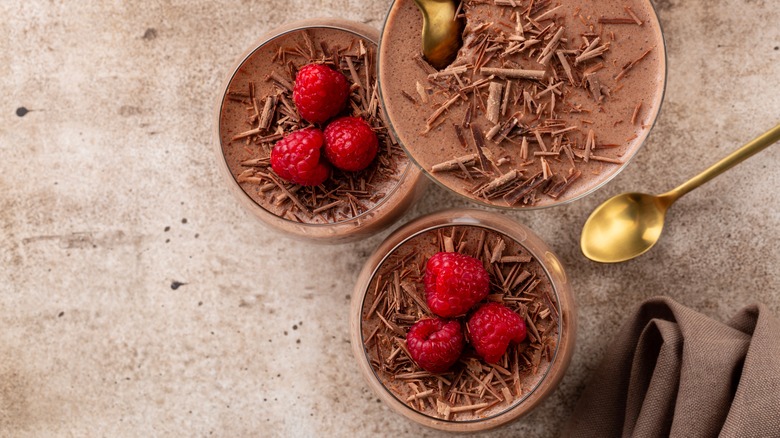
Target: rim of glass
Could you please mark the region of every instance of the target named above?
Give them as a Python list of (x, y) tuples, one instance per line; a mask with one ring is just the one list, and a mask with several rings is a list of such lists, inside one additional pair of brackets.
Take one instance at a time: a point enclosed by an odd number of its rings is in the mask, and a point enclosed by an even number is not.
[[(353, 23), (360, 26), (365, 26), (361, 23), (337, 18), (314, 18), (316, 19), (299, 20), (275, 28), (269, 31), (253, 44), (253, 48), (236, 63), (221, 92), (215, 124), (217, 141), (219, 145), (221, 164), (225, 166), (233, 181), (243, 194), (256, 206), (269, 215), (297, 226), (315, 228), (325, 228), (344, 225), (364, 218), (389, 201), (410, 175), (412, 167), (417, 164), (409, 160), (395, 185), (388, 191), (384, 197), (371, 208), (360, 214), (340, 221), (324, 223), (307, 223), (295, 221), (275, 214), (253, 199), (239, 183), (235, 174), (231, 171), (226, 159), (221, 135), (222, 115), (226, 96), (230, 86), (241, 67), (258, 51), (268, 44), (279, 38), (302, 30), (318, 28), (329, 29), (346, 32), (376, 45), (378, 54), (379, 46), (378, 41), (374, 41), (368, 36), (358, 31), (346, 28), (337, 24), (315, 24), (319, 20), (333, 20)], [(376, 71), (378, 82), (378, 61)], [(404, 153), (409, 156), (404, 148)]]
[[(638, 140), (639, 144), (621, 165), (611, 174), (607, 178), (576, 196), (544, 205), (516, 207), (493, 204), (480, 199), (470, 197), (455, 190), (442, 182), (417, 161), (400, 139), (390, 117), (387, 113), (387, 124), (390, 131), (411, 161), (430, 180), (440, 187), (464, 199), (477, 204), (506, 211), (520, 211), (537, 210), (566, 205), (579, 200), (597, 191), (617, 177), (629, 164), (644, 146), (648, 137), (655, 127), (663, 106), (668, 78), (668, 59), (664, 31), (656, 8), (652, 1), (644, 0), (649, 4), (659, 30), (663, 54), (662, 58), (663, 64), (663, 74), (660, 98), (651, 125)], [(384, 19), (377, 47), (377, 77), (379, 78), (380, 61), (382, 44), (390, 15), (396, 3), (404, 0), (393, 0)], [(384, 109), (385, 103), (382, 81), (378, 79), (378, 91), (380, 102)]]
[[(547, 378), (559, 356), (561, 340), (563, 335), (563, 331), (559, 322), (555, 350), (554, 354), (542, 376), (532, 389), (503, 410), (488, 417), (461, 421), (453, 420), (447, 420), (431, 416), (408, 406), (392, 391), (385, 385), (370, 362), (361, 325), (360, 330), (360, 336), (364, 358), (369, 364), (373, 377), (382, 387), (398, 404), (408, 410), (426, 418), (449, 424), (470, 424), (483, 422), (500, 417), (516, 409), (535, 392)], [(531, 251), (527, 246), (510, 235), (494, 226), (482, 223), (445, 223), (428, 226), (411, 234), (392, 247), (380, 260), (377, 265), (372, 271), (365, 289), (367, 291), (371, 283), (389, 256), (412, 239), (424, 233), (438, 229), (456, 226), (463, 227), (483, 228), (500, 234), (510, 239), (522, 247), (529, 251), (542, 268), (553, 289), (559, 314), (561, 314), (561, 302), (559, 293), (552, 275), (545, 264), (535, 251)], [(360, 308), (360, 315), (361, 321), (366, 302), (364, 298), (367, 294), (363, 293)], [(535, 236), (541, 241), (531, 230), (517, 222), (516, 225), (523, 227), (524, 231)], [(405, 226), (395, 232), (403, 232)]]

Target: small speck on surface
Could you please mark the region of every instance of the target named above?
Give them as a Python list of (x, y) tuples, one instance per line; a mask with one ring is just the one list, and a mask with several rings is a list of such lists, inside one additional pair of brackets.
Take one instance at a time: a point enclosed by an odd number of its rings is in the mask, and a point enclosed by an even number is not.
[(60, 317), (64, 316), (64, 312), (62, 310), (60, 313), (59, 311), (58, 317)]
[(166, 232), (170, 231), (171, 227), (170, 226), (167, 226), (164, 228), (164, 232)]
[(176, 290), (180, 287), (184, 285), (186, 285), (186, 283), (181, 282), (177, 281), (173, 281), (170, 286), (172, 290)]
[(187, 224), (188, 221), (187, 218), (182, 218), (181, 223), (183, 224)]
[(145, 40), (152, 40), (157, 38), (158, 34), (156, 29), (152, 28), (147, 28), (142, 38)]
[(16, 115), (19, 117), (24, 117), (29, 111), (27, 108), (23, 107), (18, 107), (16, 110)]

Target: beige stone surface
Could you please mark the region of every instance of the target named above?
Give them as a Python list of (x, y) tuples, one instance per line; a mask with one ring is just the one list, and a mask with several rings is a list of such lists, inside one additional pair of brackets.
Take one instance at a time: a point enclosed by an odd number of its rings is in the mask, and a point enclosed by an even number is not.
[[(84, 2), (0, 1), (0, 205), (0, 436), (440, 436), (394, 415), (368, 392), (351, 357), (347, 320), (350, 292), (360, 266), (387, 233), (353, 244), (334, 247), (308, 245), (273, 236), (237, 204), (220, 179), (210, 145), (212, 107), (230, 64), (265, 31), (296, 18), (339, 16), (380, 26), (390, 0), (368, 2), (355, 0)], [(780, 314), (780, 147), (774, 146), (686, 197), (671, 210), (663, 240), (649, 255), (610, 267), (586, 261), (577, 248), (579, 231), (590, 210), (609, 196), (625, 191), (663, 192), (780, 121), (780, 11), (773, 0), (656, 1), (668, 44), (669, 82), (662, 114), (644, 149), (620, 176), (595, 195), (565, 207), (512, 214), (548, 241), (568, 268), (580, 305), (578, 348), (569, 372), (557, 392), (530, 416), (486, 436), (554, 437), (628, 310), (646, 297), (664, 293), (715, 318), (726, 319), (745, 304), (759, 300)], [(404, 220), (420, 214), (467, 203), (434, 187)], [(18, 106), (31, 110), (21, 118), (15, 114)]]

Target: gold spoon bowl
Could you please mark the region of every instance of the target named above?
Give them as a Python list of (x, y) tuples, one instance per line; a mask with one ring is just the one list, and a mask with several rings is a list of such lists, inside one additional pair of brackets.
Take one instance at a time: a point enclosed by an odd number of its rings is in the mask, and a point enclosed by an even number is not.
[(642, 254), (650, 249), (660, 237), (663, 228), (665, 214), (669, 204), (660, 197), (642, 193), (625, 193), (612, 198), (601, 205), (592, 213), (583, 230), (582, 245), (582, 250), (586, 257), (599, 262), (616, 262), (625, 261)]
[(666, 212), (671, 205), (681, 197), (753, 155), (780, 140), (780, 124), (735, 151), (706, 170), (673, 190), (658, 196), (640, 193), (627, 193), (615, 196), (597, 207), (587, 220), (583, 228), (581, 238), (581, 248), (584, 255), (593, 261), (605, 263), (614, 263), (626, 261), (643, 254), (652, 248), (661, 236)]

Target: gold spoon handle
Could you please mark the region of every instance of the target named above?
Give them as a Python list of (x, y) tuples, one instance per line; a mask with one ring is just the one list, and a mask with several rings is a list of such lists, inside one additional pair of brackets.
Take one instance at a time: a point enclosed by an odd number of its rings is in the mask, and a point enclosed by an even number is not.
[(768, 147), (774, 143), (780, 140), (780, 124), (736, 150), (693, 178), (674, 189), (659, 196), (670, 205), (684, 195), (723, 173), (746, 159)]
[(443, 69), (453, 61), (459, 49), (463, 22), (455, 18), (458, 6), (458, 2), (454, 0), (413, 0), (423, 15), (422, 44), (423, 53), (427, 61), (436, 69)]

